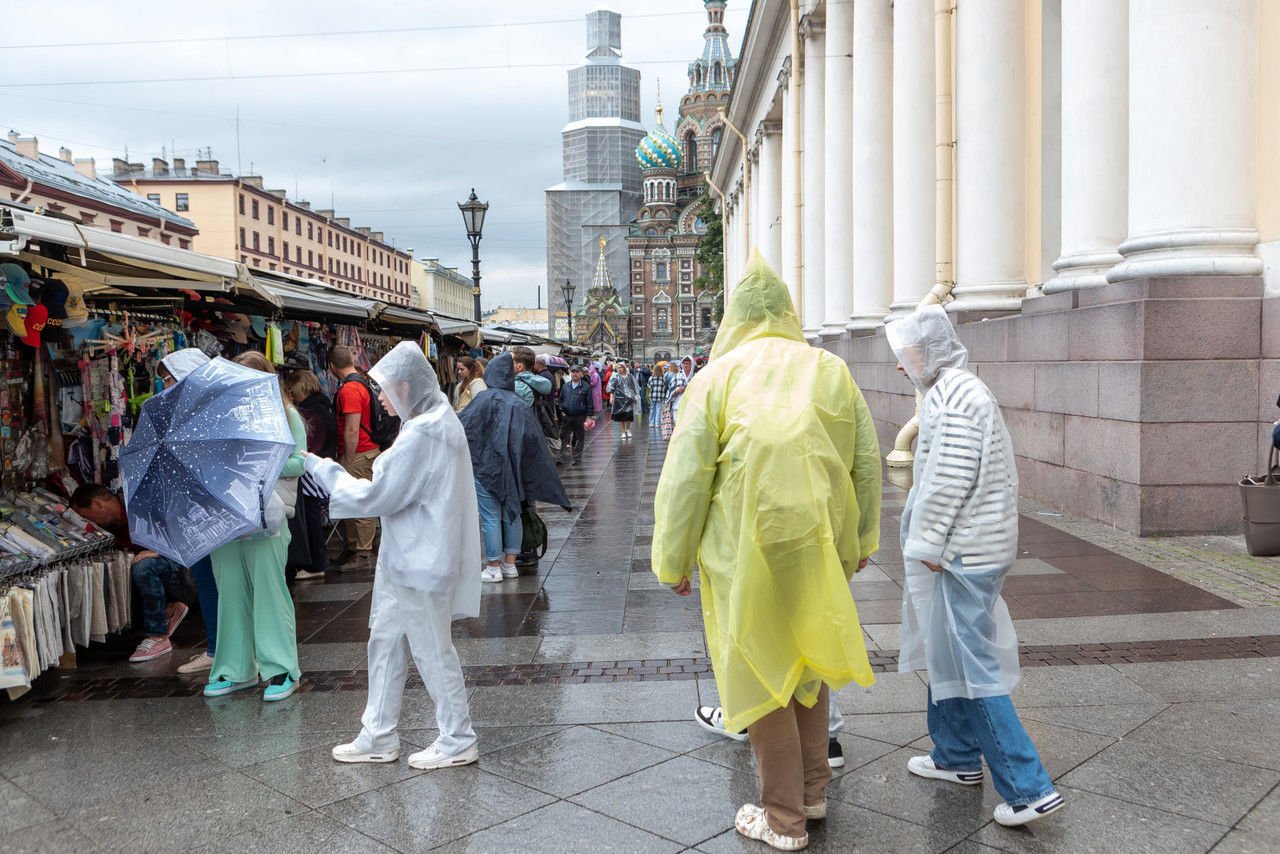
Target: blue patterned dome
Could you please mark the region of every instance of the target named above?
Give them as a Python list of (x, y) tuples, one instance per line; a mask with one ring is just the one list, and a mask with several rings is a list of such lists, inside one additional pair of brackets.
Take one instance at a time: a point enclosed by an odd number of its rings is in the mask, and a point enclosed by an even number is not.
[(642, 140), (636, 151), (636, 157), (643, 169), (663, 168), (678, 169), (682, 162), (679, 143), (666, 129), (662, 121), (662, 109), (660, 104), (657, 108), (657, 124), (653, 131)]

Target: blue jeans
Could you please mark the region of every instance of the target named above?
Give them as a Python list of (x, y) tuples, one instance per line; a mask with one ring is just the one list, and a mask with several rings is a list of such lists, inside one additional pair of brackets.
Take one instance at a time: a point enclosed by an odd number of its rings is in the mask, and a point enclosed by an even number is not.
[(216, 647), (218, 596), (216, 581), (213, 574), (211, 559), (207, 556), (195, 562), (191, 568), (196, 582), (201, 613), (206, 628), (207, 642), (207, 651), (210, 656), (214, 655)]
[(521, 550), (523, 530), (519, 514), (510, 520), (503, 517), (503, 505), (487, 490), (477, 480), (475, 484), (479, 506), (481, 531), (485, 558), (490, 562), (500, 561), (505, 554), (518, 555)]
[(158, 556), (142, 559), (133, 564), (131, 571), (132, 584), (139, 594), (142, 607), (142, 627), (145, 637), (168, 637), (166, 606), (169, 599), (179, 600), (184, 592), (181, 566), (167, 558)]
[(970, 699), (952, 698), (934, 703), (930, 692), (927, 713), (928, 730), (935, 747), (930, 757), (938, 768), (954, 771), (980, 771), (985, 756), (996, 790), (1011, 807), (1031, 803), (1053, 792), (1054, 788), (1033, 744), (1020, 722), (1009, 696)]

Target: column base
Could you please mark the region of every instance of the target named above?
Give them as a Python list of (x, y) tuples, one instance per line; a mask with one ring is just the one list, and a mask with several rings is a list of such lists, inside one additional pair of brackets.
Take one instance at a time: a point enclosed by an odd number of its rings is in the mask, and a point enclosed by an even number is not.
[(1065, 254), (1051, 265), (1058, 275), (1045, 282), (1041, 289), (1043, 294), (1047, 295), (1107, 284), (1107, 272), (1124, 260), (1118, 251), (1094, 251)]
[(919, 296), (897, 301), (890, 305), (888, 314), (884, 319), (885, 322), (901, 319), (913, 313), (918, 307), (920, 300), (924, 298), (924, 293)]
[(807, 327), (802, 330), (805, 338), (810, 344), (817, 344), (821, 342), (823, 330), (822, 327)]
[(954, 299), (945, 305), (947, 312), (953, 314), (963, 312), (1018, 312), (1027, 291), (1027, 283), (1018, 279), (1005, 282), (975, 283), (956, 284), (952, 292)]
[(1127, 240), (1118, 247), (1123, 259), (1106, 274), (1107, 282), (1113, 284), (1140, 278), (1155, 278), (1177, 276), (1261, 276), (1263, 271), (1262, 259), (1255, 253), (1259, 237), (1257, 229), (1182, 229), (1143, 235)]
[(888, 308), (859, 311), (852, 314), (845, 326), (846, 331), (857, 333), (872, 331), (883, 325), (886, 316), (889, 312)]

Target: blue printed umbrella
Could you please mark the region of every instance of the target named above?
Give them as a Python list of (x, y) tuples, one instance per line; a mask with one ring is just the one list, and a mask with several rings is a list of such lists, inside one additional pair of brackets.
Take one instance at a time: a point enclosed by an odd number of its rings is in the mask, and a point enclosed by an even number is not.
[(121, 454), (120, 468), (132, 540), (188, 567), (226, 542), (265, 527), (265, 508), (284, 463), (295, 448), (276, 377), (221, 359), (215, 359), (142, 405), (137, 428)]

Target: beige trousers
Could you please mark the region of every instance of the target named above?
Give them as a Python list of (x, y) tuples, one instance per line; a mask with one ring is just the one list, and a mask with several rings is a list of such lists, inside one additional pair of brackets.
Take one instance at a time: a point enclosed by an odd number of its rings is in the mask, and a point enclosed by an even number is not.
[[(372, 518), (346, 519), (345, 530), (347, 547), (352, 551), (368, 553), (372, 551), (376, 529), (376, 519)], [(371, 480), (373, 462), (380, 452), (377, 448), (357, 453), (349, 466), (343, 466), (352, 477)]]
[(825, 788), (832, 776), (828, 761), (828, 706), (829, 688), (824, 685), (813, 707), (807, 708), (792, 699), (789, 705), (770, 713), (749, 726), (748, 733), (756, 760), (761, 789), (761, 801), (769, 826), (775, 833), (790, 837), (802, 837), (806, 834), (803, 806), (821, 804), (825, 799)]

